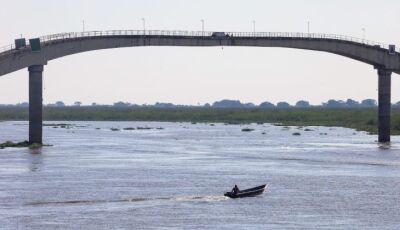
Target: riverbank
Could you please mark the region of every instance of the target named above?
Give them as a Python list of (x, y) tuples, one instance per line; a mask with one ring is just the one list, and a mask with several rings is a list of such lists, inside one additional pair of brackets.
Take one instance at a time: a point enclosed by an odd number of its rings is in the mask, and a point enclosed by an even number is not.
[[(177, 122), (213, 122), (234, 124), (253, 123), (273, 123), (285, 126), (331, 126), (351, 128), (361, 131), (365, 131), (372, 134), (376, 134), (378, 121), (376, 109), (330, 109), (316, 108), (298, 109), (294, 108), (290, 109), (274, 109), (270, 110), (254, 109), (225, 109), (203, 108), (175, 108), (171, 109), (151, 108), (125, 108), (103, 107), (74, 107), (52, 108), (46, 107), (44, 110), (44, 120), (49, 121), (154, 121)], [(0, 120), (9, 121), (28, 120), (28, 108), (4, 107), (0, 109)], [(400, 110), (392, 110), (392, 122), (391, 129), (393, 135), (400, 135)]]

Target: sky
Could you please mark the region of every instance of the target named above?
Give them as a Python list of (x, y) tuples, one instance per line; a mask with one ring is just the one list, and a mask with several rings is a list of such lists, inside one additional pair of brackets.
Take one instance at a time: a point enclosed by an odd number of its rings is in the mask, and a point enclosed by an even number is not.
[[(232, 99), (259, 104), (265, 101), (276, 102), (285, 101), (293, 104), (299, 100), (305, 100), (317, 105), (330, 99), (345, 100), (349, 98), (360, 100), (368, 98), (377, 99), (377, 73), (372, 66), (333, 54), (311, 51), (279, 48), (231, 47), (134, 47), (129, 48), (95, 51), (73, 55), (51, 61), (44, 67), (44, 104), (63, 101), (69, 105), (79, 100), (84, 104), (110, 104), (119, 101), (141, 104), (152, 104), (159, 102), (192, 105), (208, 103), (224, 99)], [(348, 35), (363, 38), (363, 27), (367, 39), (384, 43), (400, 45), (400, 1), (396, 0), (195, 0), (31, 0), (1, 0), (0, 17), (0, 47), (13, 43), (20, 36), (30, 38), (57, 33), (83, 31), (83, 20), (86, 30), (143, 30), (142, 17), (146, 23), (146, 30), (178, 30), (201, 31), (203, 18), (206, 31), (253, 31), (253, 19), (257, 32), (306, 32), (309, 21), (311, 32)], [(0, 104), (10, 104), (28, 101), (28, 73), (26, 69), (0, 77)], [(400, 75), (392, 74), (392, 102), (400, 102)]]

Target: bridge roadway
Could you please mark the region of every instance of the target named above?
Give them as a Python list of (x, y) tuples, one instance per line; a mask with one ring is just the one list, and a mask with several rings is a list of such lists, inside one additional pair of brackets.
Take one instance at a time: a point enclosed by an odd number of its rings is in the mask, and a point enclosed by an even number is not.
[(185, 46), (189, 47), (210, 46), (234, 46), (257, 47), (275, 47), (301, 49), (325, 52), (339, 55), (372, 65), (378, 71), (378, 118), (379, 142), (390, 142), (391, 81), (392, 71), (400, 75), (400, 49), (391, 49), (386, 45), (361, 39), (345, 36), (321, 34), (297, 33), (280, 33), (258, 32), (254, 33), (240, 32), (216, 32), (166, 31), (123, 30), (125, 31), (98, 31), (71, 33), (66, 33), (44, 36), (36, 39), (40, 43), (34, 44), (35, 40), (30, 40), (31, 44), (20, 46), (12, 45), (0, 48), (0, 76), (28, 67), (29, 75), (29, 143), (42, 143), (42, 76), (44, 67), (49, 61), (69, 55), (96, 50), (118, 48), (144, 46)]

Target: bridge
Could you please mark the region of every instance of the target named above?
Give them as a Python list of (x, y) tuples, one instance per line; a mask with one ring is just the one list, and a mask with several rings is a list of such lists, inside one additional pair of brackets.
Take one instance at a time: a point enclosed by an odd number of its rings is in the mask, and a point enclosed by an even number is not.
[(23, 39), (16, 39), (14, 44), (0, 48), (0, 76), (26, 68), (29, 72), (29, 142), (42, 144), (42, 78), (44, 67), (49, 61), (69, 55), (95, 50), (144, 46), (185, 46), (189, 47), (200, 46), (234, 46), (257, 47), (275, 47), (301, 49), (326, 52), (347, 57), (371, 65), (378, 71), (378, 130), (379, 142), (390, 142), (391, 85), (391, 76), (393, 72), (400, 75), (400, 50), (392, 45), (387, 45), (353, 37), (328, 34), (302, 33), (242, 32), (221, 32), (187, 31), (136, 30), (114, 30), (112, 31), (99, 31), (64, 33), (40, 37), (29, 40), (29, 44)]

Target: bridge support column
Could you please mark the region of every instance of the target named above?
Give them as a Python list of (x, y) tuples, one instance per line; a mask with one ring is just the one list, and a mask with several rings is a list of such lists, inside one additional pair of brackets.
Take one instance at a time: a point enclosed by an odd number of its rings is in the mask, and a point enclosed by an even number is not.
[(33, 65), (28, 68), (29, 74), (29, 143), (32, 144), (36, 143), (37, 144), (42, 144), (42, 112), (43, 108), (42, 101), (42, 81), (43, 65)]
[(378, 126), (379, 142), (381, 143), (390, 142), (390, 137), (391, 115), (391, 76), (392, 72), (388, 70), (384, 69), (378, 69), (378, 89), (379, 93), (378, 100), (378, 113), (379, 115)]

